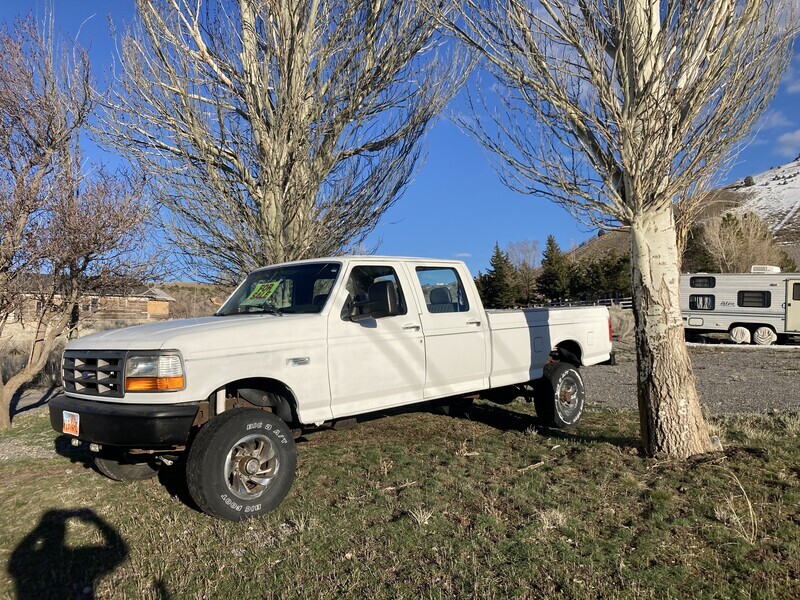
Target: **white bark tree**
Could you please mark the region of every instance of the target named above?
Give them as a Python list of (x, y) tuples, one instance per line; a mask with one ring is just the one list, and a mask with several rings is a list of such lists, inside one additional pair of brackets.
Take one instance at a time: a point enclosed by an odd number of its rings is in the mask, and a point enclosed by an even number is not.
[(678, 255), (673, 204), (701, 196), (702, 186), (713, 176), (770, 101), (789, 58), (794, 19), (791, 7), (779, 0), (538, 0), (465, 0), (462, 18), (449, 24), (459, 38), (481, 55), (501, 91), (499, 111), (484, 104), (468, 126), (491, 154), (504, 181), (514, 189), (551, 198), (582, 219), (599, 225), (622, 224), (630, 228), (638, 370), (638, 392), (644, 451), (682, 457), (715, 449), (704, 421), (684, 340), (679, 301)]
[(10, 333), (10, 320), (19, 321), (26, 313), (26, 305), (38, 306), (35, 317), (27, 325), (33, 334), (23, 366), (6, 378), (0, 372), (0, 431), (10, 426), (10, 405), (14, 395), (43, 369), (58, 337), (70, 326), (77, 303), (84, 292), (102, 292), (105, 286), (139, 280), (152, 272), (140, 254), (146, 212), (141, 202), (141, 190), (129, 184), (125, 178), (82, 163), (77, 140), (93, 109), (89, 56), (78, 48), (72, 54), (64, 47), (55, 45), (51, 21), (39, 27), (31, 20), (19, 21), (12, 32), (0, 32), (0, 215), (0, 356), (5, 356), (9, 343), (21, 332)]
[[(414, 0), (236, 0), (137, 0), (137, 22), (122, 40), (117, 88), (109, 102), (101, 134), (104, 140), (140, 164), (169, 214), (168, 229), (172, 241), (200, 274), (213, 281), (228, 283), (258, 265), (331, 254), (360, 247), (385, 211), (401, 196), (420, 161), (420, 142), (436, 115), (459, 86), (467, 70), (437, 33), (433, 18)], [(434, 0), (436, 14), (445, 13), (450, 0)]]

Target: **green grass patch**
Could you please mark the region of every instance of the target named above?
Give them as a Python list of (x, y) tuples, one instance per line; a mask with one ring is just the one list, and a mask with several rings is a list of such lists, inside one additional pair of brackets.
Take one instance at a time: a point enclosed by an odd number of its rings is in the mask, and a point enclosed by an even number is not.
[(94, 593), (97, 598), (304, 597), (436, 598), (445, 597), (565, 597), (576, 598), (793, 597), (800, 584), (800, 455), (797, 415), (715, 417), (714, 430), (725, 441), (726, 451), (684, 462), (641, 458), (637, 448), (637, 414), (591, 409), (580, 426), (568, 433), (539, 427), (528, 405), (495, 406), (479, 404), (467, 420), (423, 412), (398, 414), (365, 422), (350, 431), (315, 431), (298, 444), (297, 480), (280, 509), (254, 522), (228, 523), (205, 516), (188, 505), (177, 466), (146, 482), (116, 483), (99, 476), (52, 431), (45, 415), (21, 416), (12, 431), (0, 436), (0, 559), (4, 565), (0, 596), (79, 597)]

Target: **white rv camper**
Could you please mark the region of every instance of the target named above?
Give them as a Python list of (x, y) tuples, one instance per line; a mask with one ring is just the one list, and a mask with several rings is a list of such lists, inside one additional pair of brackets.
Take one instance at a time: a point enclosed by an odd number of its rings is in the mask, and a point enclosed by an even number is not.
[(781, 273), (778, 267), (754, 266), (751, 273), (698, 273), (681, 276), (681, 295), (680, 299), (684, 326), (687, 333), (727, 332), (734, 343), (752, 343), (769, 346), (779, 340), (784, 341), (790, 335), (800, 335), (800, 273)]

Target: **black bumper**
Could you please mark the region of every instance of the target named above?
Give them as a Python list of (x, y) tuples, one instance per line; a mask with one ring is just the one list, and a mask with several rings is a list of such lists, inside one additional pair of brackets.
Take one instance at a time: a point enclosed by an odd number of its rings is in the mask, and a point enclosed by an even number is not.
[(198, 409), (198, 404), (156, 405), (139, 405), (104, 402), (71, 398), (61, 394), (50, 400), (49, 405), (51, 426), (59, 433), (63, 432), (63, 411), (69, 411), (78, 414), (80, 419), (78, 438), (82, 440), (103, 445), (120, 446), (134, 448), (170, 448), (186, 444)]

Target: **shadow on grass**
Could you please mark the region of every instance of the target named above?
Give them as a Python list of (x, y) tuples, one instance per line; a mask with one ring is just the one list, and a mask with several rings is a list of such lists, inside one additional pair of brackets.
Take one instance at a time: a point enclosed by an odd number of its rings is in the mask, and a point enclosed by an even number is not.
[(185, 452), (173, 465), (159, 468), (158, 477), (160, 483), (172, 497), (176, 498), (193, 511), (200, 513), (202, 512), (192, 498), (187, 485)]
[[(615, 435), (593, 435), (575, 428), (563, 430), (546, 425), (536, 416), (516, 411), (499, 405), (479, 403), (468, 408), (465, 416), (453, 416), (452, 418), (465, 419), (483, 424), (503, 432), (513, 431), (523, 433), (534, 428), (540, 435), (559, 440), (571, 440), (582, 444), (605, 443), (627, 449), (633, 448), (639, 450), (641, 446), (640, 440), (637, 436)], [(357, 422), (363, 424), (389, 417), (423, 412), (442, 415), (441, 401), (388, 409), (357, 416)], [(330, 427), (308, 429), (297, 442), (302, 443), (308, 440), (307, 436), (332, 428)]]
[(469, 411), (467, 418), (505, 432), (510, 431), (524, 432), (533, 428), (541, 435), (560, 440), (570, 440), (580, 443), (606, 443), (623, 448), (639, 448), (640, 440), (634, 436), (592, 435), (573, 429), (560, 429), (548, 426), (535, 416), (517, 412), (495, 405), (479, 404), (472, 407)]
[[(159, 482), (171, 496), (175, 497), (191, 509), (202, 513), (191, 497), (186, 482), (186, 471), (185, 456), (181, 456), (172, 466), (161, 465), (158, 469), (157, 474)], [(98, 477), (106, 477), (96, 470), (94, 459), (95, 455), (88, 449), (88, 445), (72, 446), (72, 436), (61, 435), (55, 438), (54, 446), (56, 453), (70, 460), (71, 463), (79, 465), (86, 469), (93, 469)]]
[[(8, 565), (8, 571), (14, 580), (17, 598), (21, 600), (52, 598), (94, 598), (97, 585), (102, 577), (114, 571), (128, 555), (128, 546), (118, 532), (90, 509), (83, 508), (72, 510), (50, 510), (43, 515), (37, 527), (22, 540), (12, 553)], [(87, 545), (76, 545), (75, 538), (79, 533), (83, 539), (101, 540)]]
[(16, 392), (11, 401), (9, 407), (10, 416), (12, 423), (15, 417), (25, 412), (33, 410), (40, 407), (46, 406), (49, 401), (56, 393), (61, 386), (53, 384), (39, 397), (37, 393), (34, 398), (26, 398), (25, 396), (30, 388), (26, 385)]
[(87, 444), (82, 444), (79, 446), (72, 446), (73, 437), (66, 435), (58, 435), (54, 441), (54, 449), (57, 454), (70, 460), (71, 463), (79, 465), (87, 469), (93, 469), (94, 462), (93, 455), (89, 450)]

